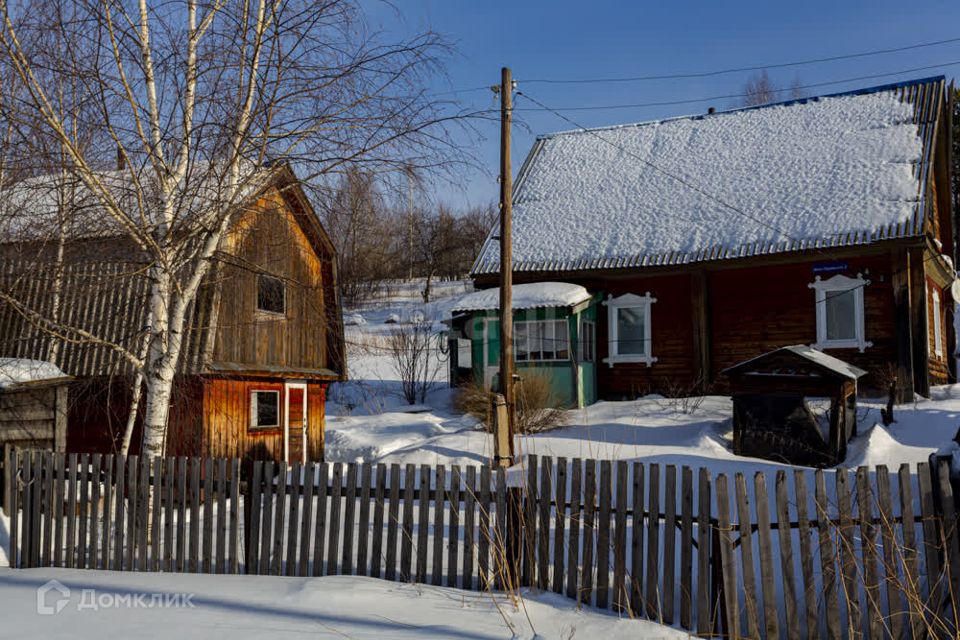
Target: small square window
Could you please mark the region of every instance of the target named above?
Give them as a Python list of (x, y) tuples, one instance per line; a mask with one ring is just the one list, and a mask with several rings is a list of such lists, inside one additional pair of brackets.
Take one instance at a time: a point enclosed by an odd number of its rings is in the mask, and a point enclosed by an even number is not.
[(280, 403), (279, 399), (280, 395), (279, 391), (268, 391), (258, 390), (251, 392), (251, 428), (275, 428), (280, 426)]
[(257, 282), (257, 310), (273, 313), (280, 314), (285, 314), (285, 284), (282, 279), (262, 274), (259, 274)]

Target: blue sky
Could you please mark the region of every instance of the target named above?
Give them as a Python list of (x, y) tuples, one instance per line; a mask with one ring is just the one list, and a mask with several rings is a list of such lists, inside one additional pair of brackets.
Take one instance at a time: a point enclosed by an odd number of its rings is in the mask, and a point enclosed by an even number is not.
[[(533, 80), (674, 74), (797, 61), (960, 38), (960, 1), (835, 0), (831, 2), (691, 2), (531, 1), (401, 0), (392, 8), (365, 2), (373, 25), (391, 33), (408, 33), (429, 27), (445, 36), (457, 49), (447, 63), (447, 79), (435, 82), (434, 92), (481, 87), (499, 82), (501, 66), (510, 66), (521, 90), (552, 108), (682, 100), (740, 93), (750, 73), (735, 73), (707, 78), (600, 84), (546, 84)], [(955, 65), (805, 90), (810, 96), (932, 75), (960, 76), (960, 42), (914, 50), (770, 71), (770, 77), (785, 88), (795, 81), (804, 85), (947, 63)], [(478, 122), (479, 140), (464, 138), (463, 144), (472, 152), (479, 168), (462, 171), (455, 184), (437, 182), (423, 196), (461, 206), (496, 201), (499, 135), (496, 122)], [(594, 126), (642, 121), (737, 106), (735, 98), (679, 105), (565, 113), (579, 125)], [(515, 172), (538, 134), (573, 128), (552, 113), (520, 110), (536, 106), (518, 97), (513, 150)], [(466, 106), (480, 109), (493, 107), (492, 94), (486, 89), (455, 94)]]

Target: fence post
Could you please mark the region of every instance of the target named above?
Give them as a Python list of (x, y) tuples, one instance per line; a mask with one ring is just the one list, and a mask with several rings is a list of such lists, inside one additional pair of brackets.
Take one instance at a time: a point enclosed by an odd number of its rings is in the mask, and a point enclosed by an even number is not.
[(0, 479), (2, 483), (2, 511), (9, 516), (11, 512), (10, 508), (11, 504), (11, 490), (13, 473), (11, 461), (11, 452), (12, 448), (10, 444), (4, 442), (2, 450), (2, 460), (0, 460), (0, 464), (3, 470)]

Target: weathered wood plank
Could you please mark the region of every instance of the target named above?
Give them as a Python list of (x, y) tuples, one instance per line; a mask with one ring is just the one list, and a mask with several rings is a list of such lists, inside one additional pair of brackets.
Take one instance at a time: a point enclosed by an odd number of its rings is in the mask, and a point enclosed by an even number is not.
[[(53, 495), (55, 501), (53, 510), (54, 518), (56, 525), (54, 531), (53, 564), (57, 567), (64, 567), (63, 549), (64, 533), (65, 526), (63, 509), (64, 503), (64, 493), (66, 486), (66, 455), (62, 453), (57, 453), (54, 458), (54, 470), (55, 489)], [(108, 492), (104, 497), (104, 514), (105, 520), (110, 510)], [(106, 471), (105, 491), (109, 490), (112, 468)], [(19, 518), (11, 518), (11, 537), (13, 534), (13, 528)], [(109, 542), (109, 537), (100, 536), (106, 546)], [(15, 566), (13, 554), (10, 554), (11, 566)], [(18, 492), (14, 490), (11, 496), (12, 500)], [(19, 477), (15, 474), (14, 481)], [(102, 557), (108, 558), (110, 556), (106, 555)], [(101, 533), (105, 532), (101, 527)], [(101, 568), (98, 564), (95, 568)], [(108, 456), (112, 460), (112, 456)]]
[[(699, 472), (698, 482), (697, 563), (698, 570), (697, 603), (697, 634), (703, 636), (713, 633), (715, 620), (720, 618), (713, 613), (723, 604), (713, 600), (711, 567), (713, 563), (722, 562), (721, 558), (711, 558), (711, 548), (714, 538), (714, 528), (710, 521), (711, 507), (711, 475), (707, 469), (701, 468)], [(718, 593), (720, 586), (716, 584)]]
[(311, 532), (313, 528), (313, 507), (317, 470), (316, 463), (308, 462), (303, 466), (302, 498), (303, 502), (302, 507), (299, 541), (299, 562), (296, 575), (303, 576), (310, 576)]
[(553, 570), (553, 579), (552, 590), (557, 593), (563, 593), (563, 589), (565, 574), (566, 507), (566, 495), (568, 468), (567, 459), (559, 456), (556, 461), (556, 480), (555, 485), (556, 501), (556, 507), (554, 511)]
[(632, 585), (631, 608), (634, 615), (642, 615), (645, 609), (644, 592), (644, 556), (645, 512), (646, 497), (645, 488), (645, 473), (643, 463), (636, 462), (633, 466), (633, 495), (632, 522), (633, 520), (631, 543), (631, 581)]
[(32, 487), (31, 496), (32, 503), (31, 514), (31, 529), (34, 540), (31, 546), (31, 562), (34, 567), (40, 566), (40, 551), (42, 543), (43, 483), (43, 458), (44, 452), (35, 450), (34, 454)]
[(819, 615), (818, 592), (814, 571), (814, 554), (808, 507), (808, 478), (806, 470), (798, 469), (794, 471), (794, 498), (797, 514), (801, 572), (803, 576), (803, 583), (806, 629), (806, 637), (810, 640), (815, 640), (819, 635)]
[(723, 603), (727, 628), (727, 637), (737, 637), (740, 633), (739, 610), (737, 586), (737, 575), (734, 540), (734, 529), (731, 522), (730, 513), (730, 502), (726, 474), (719, 474), (716, 480), (717, 510), (717, 527), (719, 536), (723, 583)]
[(418, 511), (417, 515), (416, 564), (416, 582), (425, 583), (427, 579), (427, 560), (429, 550), (428, 546), (430, 493), (430, 469), (428, 465), (421, 465), (419, 471), (419, 488), (417, 498)]
[[(834, 544), (831, 530), (832, 526), (818, 526), (819, 546), (821, 565), (823, 608), (825, 612), (825, 620), (827, 635), (831, 640), (839, 640), (842, 636), (841, 632), (839, 606), (837, 558), (837, 549)], [(823, 470), (817, 470), (815, 477), (815, 500), (818, 523), (826, 524), (831, 522), (829, 502), (826, 489), (825, 478)]]
[[(79, 486), (79, 497), (77, 505), (78, 532), (77, 549), (77, 567), (83, 569), (88, 567), (88, 532), (90, 497), (89, 493), (90, 475), (90, 457), (88, 453), (84, 453), (79, 456), (78, 482)], [(133, 546), (135, 538), (131, 537), (129, 545)], [(135, 512), (131, 512), (130, 520), (134, 520)], [(128, 558), (131, 558), (132, 548), (128, 553)], [(134, 484), (131, 484), (131, 491), (135, 491)], [(132, 524), (128, 531), (133, 531), (134, 528)], [(130, 569), (136, 568), (129, 562)], [(45, 465), (48, 457), (44, 456)], [(134, 463), (134, 474), (137, 468)]]
[[(67, 569), (77, 567), (76, 556), (77, 504), (78, 482), (78, 457), (77, 453), (70, 453), (67, 459), (67, 473), (68, 481), (67, 490), (68, 494), (66, 516), (66, 547), (65, 556)], [(25, 542), (29, 541), (30, 546), (24, 545), (25, 550), (33, 547), (35, 533), (31, 526), (29, 539), (25, 537)], [(30, 466), (24, 468), (32, 472), (32, 454), (28, 452), (26, 458)], [(29, 486), (33, 487), (33, 473), (30, 474), (31, 482)], [(118, 501), (122, 499), (122, 493), (118, 492)], [(24, 522), (32, 522), (32, 516), (29, 520), (24, 517)], [(35, 566), (32, 562), (32, 554), (29, 566)], [(122, 507), (118, 509), (118, 513), (122, 514)], [(33, 506), (32, 499), (30, 503), (32, 510)], [(114, 568), (119, 570), (119, 566)]]
[[(202, 573), (213, 573), (215, 555), (214, 542), (214, 516), (213, 511), (216, 500), (214, 490), (214, 460), (210, 458), (205, 458), (203, 472), (203, 516), (202, 528), (203, 532), (202, 557)], [(270, 549), (268, 548), (263, 551), (268, 560), (270, 556)], [(261, 567), (263, 574), (268, 573), (268, 567)]]
[(116, 459), (115, 478), (115, 493), (116, 497), (114, 529), (114, 548), (113, 569), (117, 571), (123, 570), (124, 546), (124, 534), (126, 523), (125, 517), (126, 495), (125, 480), (128, 457), (124, 455), (118, 455)]
[(369, 548), (370, 526), (370, 506), (372, 475), (372, 468), (370, 462), (364, 462), (360, 468), (360, 489), (359, 520), (357, 532), (357, 550), (356, 573), (362, 576), (369, 575)]
[[(269, 460), (263, 464), (263, 483), (261, 517), (261, 533), (259, 549), (259, 557), (258, 574), (263, 575), (270, 575), (270, 561), (273, 544), (273, 509), (275, 486), (274, 462)], [(205, 510), (207, 499), (205, 496)]]
[(647, 533), (646, 580), (645, 591), (647, 616), (653, 620), (661, 620), (661, 595), (659, 586), (660, 568), (659, 560), (660, 504), (660, 466), (652, 463), (649, 467), (648, 499), (649, 511), (647, 523)]
[(377, 465), (376, 485), (374, 492), (374, 503), (373, 532), (370, 553), (370, 577), (381, 577), (381, 566), (384, 562), (383, 549), (384, 520), (386, 492), (386, 482), (388, 470), (387, 466), (381, 463)]
[(450, 587), (458, 587), (458, 582), (460, 518), (460, 502), (461, 470), (459, 465), (452, 465), (450, 475), (450, 490), (448, 495), (449, 515), (447, 529), (447, 570), (446, 585)]
[[(45, 451), (43, 455), (43, 489), (44, 497), (43, 522), (42, 526), (43, 532), (43, 542), (40, 555), (40, 566), (50, 566), (51, 562), (54, 524), (52, 502), (54, 479), (54, 464), (52, 451)], [(86, 521), (82, 526), (86, 529)], [(86, 561), (85, 554), (82, 560)]]
[[(112, 519), (115, 511), (113, 507), (114, 498), (113, 483), (113, 477), (115, 460), (113, 454), (106, 454), (104, 461), (104, 467), (103, 518), (101, 532), (102, 545), (100, 567), (105, 570), (109, 569), (111, 560)], [(61, 461), (60, 480), (64, 479), (64, 469)], [(62, 500), (62, 493), (57, 495)], [(59, 538), (57, 542), (59, 548)]]
[(492, 588), (490, 568), (491, 518), (490, 507), (491, 503), (490, 494), (491, 472), (489, 467), (485, 466), (481, 468), (478, 498), (479, 521), (478, 542), (478, 563), (479, 579), (478, 588), (485, 591)]
[(253, 462), (251, 477), (249, 481), (245, 508), (248, 512), (245, 517), (250, 529), (245, 532), (246, 548), (246, 557), (244, 573), (254, 575), (259, 574), (260, 549), (260, 535), (262, 500), (264, 490), (263, 485), (263, 461), (257, 460)]
[(202, 461), (197, 457), (189, 458), (190, 468), (190, 512), (189, 535), (189, 571), (196, 574), (200, 569), (200, 550), (201, 540), (200, 536), (201, 482)]
[(775, 578), (775, 573), (770, 520), (769, 498), (766, 483), (766, 478), (764, 472), (756, 472), (754, 476), (754, 486), (756, 505), (758, 549), (758, 556), (761, 579), (761, 592), (763, 597), (764, 629), (767, 638), (776, 638), (779, 634), (779, 620), (777, 600), (777, 588), (774, 582)]
[(610, 606), (609, 592), (610, 586), (609, 572), (610, 568), (611, 542), (610, 530), (611, 520), (611, 509), (613, 480), (612, 473), (612, 466), (610, 460), (602, 460), (600, 464), (599, 505), (598, 514), (596, 563), (597, 567), (596, 586), (596, 606), (604, 610)]
[(537, 586), (539, 590), (546, 590), (549, 585), (550, 561), (549, 544), (551, 503), (553, 492), (553, 458), (545, 456), (540, 459), (540, 477), (537, 492), (538, 499), (537, 508), (538, 521), (537, 526), (538, 535), (536, 544)]
[(503, 467), (498, 467), (494, 472), (496, 515), (494, 534), (491, 543), (494, 562), (493, 569), (495, 579), (495, 585), (498, 590), (505, 590), (509, 588), (509, 576), (515, 570), (507, 565), (510, 561), (507, 545), (507, 505), (506, 472)]
[[(91, 456), (92, 473), (91, 478), (90, 515), (89, 534), (90, 538), (88, 567), (96, 570), (99, 566), (100, 544), (100, 506), (102, 483), (102, 454), (96, 453)], [(51, 479), (55, 481), (55, 462), (51, 470)], [(56, 499), (52, 484), (50, 494), (51, 498)], [(48, 511), (54, 511), (53, 506), (48, 504)], [(54, 459), (62, 454), (54, 454)], [(145, 564), (141, 570), (147, 570)], [(146, 550), (143, 554), (146, 558)]]
[[(150, 529), (149, 522), (151, 489), (150, 484), (150, 457), (142, 456), (139, 463), (140, 475), (138, 482), (139, 494), (137, 500), (137, 530), (138, 534), (137, 541), (137, 571), (147, 571), (149, 567), (149, 537)], [(93, 460), (94, 469), (98, 468), (99, 460)]]
[(435, 491), (432, 528), (432, 585), (442, 586), (443, 566), (443, 557), (445, 513), (445, 495), (446, 475), (445, 468), (442, 464), (436, 466), (434, 470), (434, 483)]
[(297, 556), (300, 527), (301, 488), (303, 484), (303, 470), (301, 462), (295, 462), (291, 467), (290, 496), (289, 513), (287, 527), (287, 542), (286, 559), (284, 575), (291, 576), (297, 575), (299, 564)]
[(862, 618), (858, 595), (860, 593), (855, 554), (855, 536), (853, 524), (851, 500), (849, 485), (849, 475), (846, 469), (839, 469), (836, 473), (836, 485), (839, 526), (839, 544), (841, 576), (843, 581), (843, 591), (847, 609), (847, 637), (858, 637), (862, 632)]
[(527, 476), (525, 484), (524, 501), (523, 550), (521, 562), (521, 581), (524, 586), (533, 586), (536, 580), (537, 564), (536, 550), (537, 546), (537, 537), (536, 533), (538, 508), (538, 468), (539, 460), (536, 455), (528, 455), (527, 460)]
[(285, 462), (278, 462), (278, 474), (276, 478), (276, 490), (274, 502), (273, 547), (271, 555), (270, 574), (275, 576), (284, 575), (284, 561), (283, 548), (286, 530), (285, 526), (287, 486), (289, 468)]
[(177, 571), (184, 572), (189, 570), (187, 559), (187, 537), (189, 533), (187, 519), (187, 504), (188, 496), (187, 473), (187, 457), (181, 456), (176, 459), (177, 474), (176, 481), (177, 518), (176, 531), (176, 563)]
[(883, 638), (883, 620), (884, 612), (881, 607), (877, 565), (876, 530), (873, 524), (874, 513), (869, 471), (864, 465), (857, 469), (856, 476), (858, 511), (858, 516), (860, 523), (860, 540), (862, 567), (862, 578), (868, 613), (867, 620), (870, 637), (877, 639)]
[(464, 507), (464, 545), (462, 579), (463, 588), (470, 591), (473, 587), (473, 576), (474, 556), (476, 540), (475, 535), (476, 485), (476, 467), (472, 465), (466, 468), (466, 477)]
[(906, 617), (902, 601), (901, 581), (898, 571), (899, 564), (897, 556), (904, 552), (897, 550), (896, 525), (892, 504), (889, 472), (886, 465), (877, 465), (875, 475), (877, 508), (879, 513), (878, 519), (881, 536), (883, 557), (880, 579), (884, 584), (887, 603), (890, 634), (896, 640), (904, 637)]
[(681, 524), (680, 537), (681, 541), (680, 562), (680, 627), (691, 631), (692, 627), (693, 610), (692, 606), (693, 598), (693, 584), (692, 577), (693, 555), (693, 470), (687, 466), (683, 466), (681, 470)]
[(752, 525), (749, 501), (747, 493), (745, 477), (742, 473), (737, 473), (735, 477), (736, 502), (737, 506), (740, 556), (745, 598), (748, 635), (754, 638), (760, 637), (760, 617), (759, 600), (757, 596), (754, 558), (753, 554)]
[(341, 567), (340, 572), (344, 575), (352, 575), (354, 571), (354, 539), (357, 498), (356, 494), (358, 474), (358, 463), (350, 463), (347, 467), (346, 477), (347, 483), (344, 504), (344, 517)]
[(675, 465), (666, 465), (665, 476), (663, 552), (662, 608), (664, 624), (672, 625), (674, 620), (675, 600), (675, 564), (676, 522), (676, 495), (677, 477)]
[(126, 544), (124, 556), (124, 567), (128, 570), (136, 570), (136, 542), (138, 538), (137, 523), (138, 503), (137, 505), (139, 473), (139, 456), (128, 456), (127, 461), (127, 505)]
[(389, 505), (387, 527), (387, 544), (384, 575), (387, 580), (396, 580), (398, 566), (397, 561), (398, 530), (400, 525), (400, 509), (399, 511), (401, 477), (399, 464), (393, 463), (390, 468), (389, 497)]
[(230, 512), (229, 555), (230, 559), (229, 570), (231, 574), (239, 573), (240, 560), (239, 553), (239, 540), (242, 520), (240, 506), (240, 461), (237, 457), (230, 461)]
[(400, 581), (409, 582), (413, 581), (412, 563), (413, 529), (415, 502), (416, 467), (412, 464), (405, 465), (404, 482), (403, 507), (401, 541), (400, 570)]
[(576, 600), (579, 588), (580, 533), (582, 514), (582, 462), (581, 458), (574, 458), (571, 463), (570, 482), (570, 500), (569, 541), (567, 549), (566, 578), (566, 596)]
[(775, 489), (780, 559), (786, 627), (787, 638), (800, 638), (800, 624), (797, 606), (793, 553), (792, 534), (790, 524), (789, 500), (787, 476), (785, 471), (781, 470), (776, 473)]
[(317, 576), (321, 575), (325, 567), (325, 553), (328, 487), (330, 480), (328, 463), (320, 463), (318, 477), (318, 484), (315, 492), (317, 496), (316, 521), (314, 536), (314, 546), (312, 562), (312, 575)]
[[(31, 527), (30, 523), (32, 519), (32, 501), (31, 497), (33, 457), (31, 451), (25, 451), (20, 454), (21, 465), (20, 470), (20, 494), (19, 498), (20, 542), (19, 555), (15, 551), (13, 555), (19, 557), (18, 568), (30, 568), (31, 564), (30, 544), (32, 540)], [(72, 559), (67, 556), (67, 566), (72, 566)]]
[[(11, 447), (8, 452), (8, 456), (5, 462), (11, 471), (7, 476), (10, 480), (8, 498), (7, 503), (10, 525), (7, 553), (9, 563), (11, 568), (20, 568), (19, 553), (21, 543), (19, 523), (23, 504), (21, 484), (23, 480), (21, 473), (21, 455), (16, 448)], [(62, 504), (62, 490), (57, 491), (58, 504)], [(61, 566), (59, 557), (55, 557), (56, 566)], [(62, 456), (58, 456), (58, 461), (62, 464)], [(58, 487), (62, 487), (62, 482), (57, 481)], [(58, 551), (61, 545), (56, 545)], [(58, 478), (62, 478), (61, 474)]]
[[(912, 477), (908, 463), (903, 463), (898, 470), (900, 505), (902, 524), (901, 530), (902, 534), (902, 560), (905, 574), (919, 576), (919, 562), (916, 535), (916, 515), (913, 498)], [(921, 586), (917, 580), (916, 592), (917, 598), (907, 598), (909, 613), (909, 623), (913, 638), (922, 638), (924, 631), (924, 612), (922, 601), (918, 602), (918, 598), (922, 599)]]
[[(225, 573), (227, 568), (226, 557), (228, 545), (227, 538), (227, 523), (228, 519), (227, 502), (228, 493), (227, 460), (223, 458), (218, 458), (216, 466), (216, 481), (217, 485), (215, 489), (217, 496), (216, 531), (216, 573), (221, 574)], [(181, 502), (180, 515), (184, 514), (186, 491), (184, 486), (181, 496)], [(180, 458), (184, 470), (180, 473), (180, 483), (185, 477), (185, 458)], [(182, 545), (178, 545), (178, 549), (183, 553)]]
[(584, 471), (584, 503), (583, 526), (583, 557), (581, 565), (581, 587), (578, 597), (578, 604), (582, 603), (588, 605), (592, 604), (594, 557), (596, 509), (596, 461), (588, 458), (585, 462)]

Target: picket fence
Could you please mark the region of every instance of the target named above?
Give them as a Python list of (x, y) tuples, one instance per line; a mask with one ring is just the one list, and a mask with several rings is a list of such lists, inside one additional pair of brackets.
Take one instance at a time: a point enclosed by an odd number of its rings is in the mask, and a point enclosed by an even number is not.
[(676, 626), (700, 635), (756, 638), (955, 637), (954, 596), (960, 583), (960, 553), (953, 493), (947, 466), (900, 466), (894, 482), (886, 466), (848, 471), (779, 470), (775, 474), (757, 473), (750, 483), (742, 473), (711, 475), (708, 470), (666, 465), (526, 456), (521, 467), (506, 471), (480, 467), (309, 463), (305, 465), (241, 460), (72, 454), (20, 450), (4, 455), (4, 506), (10, 517), (11, 566), (306, 576), (352, 574), (478, 590), (529, 587), (557, 592), (582, 603)]

